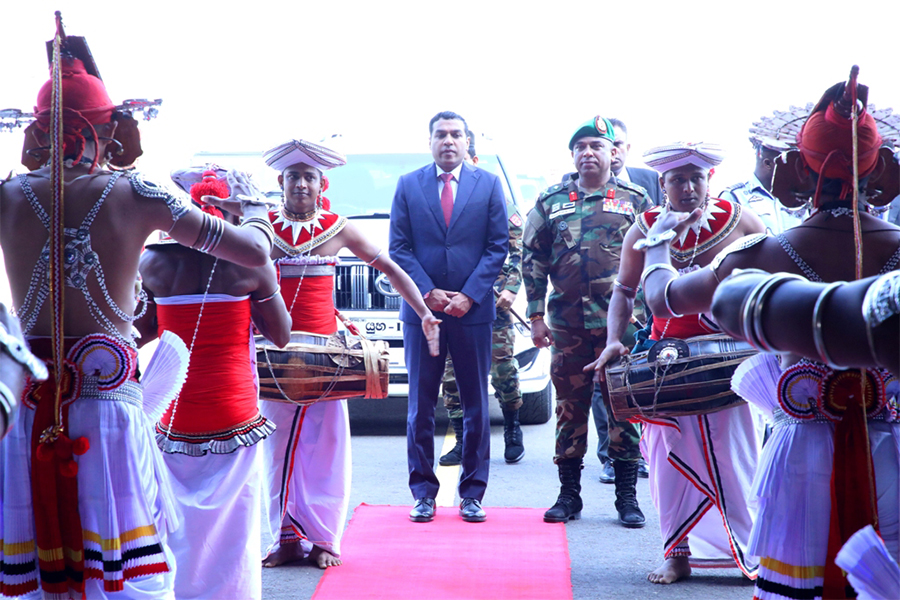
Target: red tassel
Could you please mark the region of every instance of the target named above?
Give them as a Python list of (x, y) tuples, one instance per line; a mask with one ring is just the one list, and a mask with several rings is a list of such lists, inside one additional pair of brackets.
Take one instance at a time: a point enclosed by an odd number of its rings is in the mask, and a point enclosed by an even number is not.
[(43, 443), (37, 445), (36, 452), (37, 459), (43, 462), (50, 461), (54, 455), (54, 450), (49, 444)]
[(82, 436), (74, 440), (72, 450), (74, 454), (79, 456), (84, 454), (90, 449), (90, 445), (89, 441), (86, 437)]
[(59, 467), (59, 471), (61, 475), (65, 477), (72, 478), (76, 477), (78, 470), (78, 464), (71, 460), (67, 460), (60, 463)]

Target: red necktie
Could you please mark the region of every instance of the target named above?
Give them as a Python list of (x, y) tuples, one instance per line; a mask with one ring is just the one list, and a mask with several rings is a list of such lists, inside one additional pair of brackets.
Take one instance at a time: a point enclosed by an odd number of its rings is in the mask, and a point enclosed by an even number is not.
[(451, 219), (453, 208), (453, 190), (450, 182), (453, 178), (453, 173), (442, 173), (440, 176), (444, 184), (441, 194), (441, 205), (446, 225), (449, 226)]

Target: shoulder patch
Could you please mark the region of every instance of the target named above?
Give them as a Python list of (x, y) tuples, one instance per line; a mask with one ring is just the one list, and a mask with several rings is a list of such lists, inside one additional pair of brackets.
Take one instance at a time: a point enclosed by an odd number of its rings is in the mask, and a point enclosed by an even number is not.
[(724, 188), (723, 192), (726, 192), (735, 190), (745, 186), (748, 182), (740, 182), (733, 184)]
[(512, 225), (516, 227), (523, 227), (523, 222), (518, 212), (514, 212), (509, 216), (509, 220)]
[(642, 196), (648, 193), (647, 192), (646, 188), (632, 182), (627, 182), (616, 179), (616, 182), (618, 186), (637, 194)]
[(713, 259), (710, 264), (711, 268), (715, 272), (721, 264), (730, 254), (742, 251), (756, 245), (769, 237), (767, 233), (759, 233), (746, 236), (735, 241), (718, 253)]

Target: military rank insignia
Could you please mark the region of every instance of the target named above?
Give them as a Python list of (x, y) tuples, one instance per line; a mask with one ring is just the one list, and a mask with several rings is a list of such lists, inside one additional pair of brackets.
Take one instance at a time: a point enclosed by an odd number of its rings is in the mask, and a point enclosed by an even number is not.
[(619, 214), (634, 217), (635, 213), (630, 201), (613, 198), (605, 198), (603, 205), (604, 212)]
[(552, 205), (551, 212), (548, 216), (548, 218), (552, 219), (559, 216), (562, 216), (574, 213), (576, 209), (575, 202), (567, 202), (562, 204), (558, 203), (555, 203)]

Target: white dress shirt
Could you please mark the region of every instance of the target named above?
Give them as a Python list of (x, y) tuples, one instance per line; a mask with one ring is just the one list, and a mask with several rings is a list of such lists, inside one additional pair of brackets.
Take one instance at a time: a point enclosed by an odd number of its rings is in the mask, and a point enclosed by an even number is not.
[[(458, 188), (458, 183), (460, 176), (463, 163), (460, 163), (457, 167), (450, 172), (453, 176), (450, 182), (453, 195), (453, 200), (455, 204), (456, 193)], [(439, 166), (435, 162), (436, 172), (436, 176), (438, 179), (438, 197), (440, 197), (443, 191), (444, 182), (441, 178), (441, 175), (446, 172)]]

